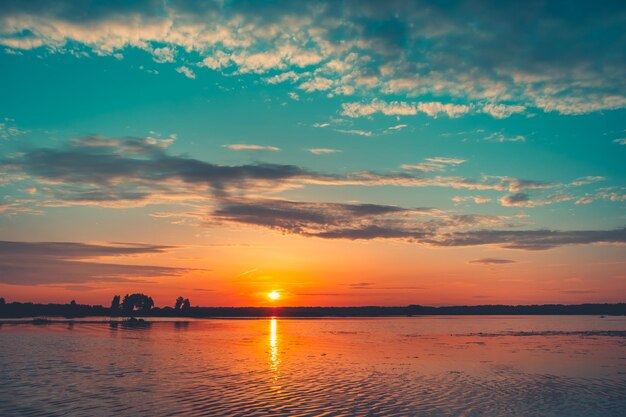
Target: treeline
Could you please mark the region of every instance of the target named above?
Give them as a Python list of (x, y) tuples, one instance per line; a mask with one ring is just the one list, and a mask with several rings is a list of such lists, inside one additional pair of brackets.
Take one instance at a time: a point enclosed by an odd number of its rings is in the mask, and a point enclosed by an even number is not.
[(110, 306), (77, 304), (74, 300), (68, 304), (41, 304), (13, 302), (8, 304), (0, 297), (0, 317), (9, 318), (36, 317), (64, 317), (68, 318), (102, 316), (129, 317), (265, 317), (273, 316), (286, 317), (371, 317), (437, 315), (626, 315), (626, 303), (612, 304), (590, 304), (568, 305), (555, 304), (541, 305), (519, 305), (515, 306), (503, 305), (457, 306), (434, 307), (415, 305), (392, 307), (374, 306), (350, 307), (192, 307), (188, 298), (178, 297), (171, 307), (155, 307), (152, 298), (143, 294), (127, 294), (123, 299), (117, 295), (113, 298)]

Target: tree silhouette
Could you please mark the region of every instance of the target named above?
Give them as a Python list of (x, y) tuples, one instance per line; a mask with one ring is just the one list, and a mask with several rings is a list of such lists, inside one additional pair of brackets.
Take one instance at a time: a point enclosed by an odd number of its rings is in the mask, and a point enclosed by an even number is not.
[(180, 310), (182, 305), (183, 305), (184, 300), (182, 296), (179, 296), (176, 300), (174, 308), (176, 310)]
[(0, 297), (0, 306), (4, 306), (6, 303), (4, 298)]
[(127, 294), (124, 298), (122, 302), (122, 307), (123, 311), (127, 313), (131, 313), (135, 311), (145, 312), (149, 312), (152, 307), (154, 307), (154, 302), (152, 298), (146, 295), (139, 293), (133, 294)]
[(110, 309), (111, 309), (112, 312), (116, 312), (119, 311), (120, 307), (120, 297), (119, 295), (115, 295), (112, 300)]
[(189, 309), (190, 307), (190, 301), (187, 297), (183, 302), (182, 309), (184, 311)]

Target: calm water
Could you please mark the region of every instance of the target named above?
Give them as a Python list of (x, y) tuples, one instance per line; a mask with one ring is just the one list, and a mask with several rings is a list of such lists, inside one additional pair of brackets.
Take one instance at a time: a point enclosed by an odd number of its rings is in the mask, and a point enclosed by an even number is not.
[(286, 320), (198, 320), (184, 323), (154, 322), (142, 328), (100, 323), (56, 324), (42, 326), (5, 324), (0, 327), (0, 415), (145, 416), (149, 415), (280, 416), (550, 416), (626, 416), (626, 317), (418, 317), (410, 318)]

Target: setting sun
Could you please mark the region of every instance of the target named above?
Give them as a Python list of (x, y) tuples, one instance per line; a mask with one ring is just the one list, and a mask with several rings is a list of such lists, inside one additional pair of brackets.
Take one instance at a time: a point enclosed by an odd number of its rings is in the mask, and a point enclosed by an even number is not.
[(280, 294), (278, 291), (274, 290), (267, 294), (267, 296), (270, 300), (275, 301), (279, 299), (280, 298)]

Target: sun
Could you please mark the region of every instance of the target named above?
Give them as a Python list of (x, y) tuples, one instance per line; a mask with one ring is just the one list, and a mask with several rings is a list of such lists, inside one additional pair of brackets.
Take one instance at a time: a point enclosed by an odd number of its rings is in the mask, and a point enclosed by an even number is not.
[(273, 290), (267, 294), (267, 296), (271, 301), (275, 301), (279, 299), (281, 295), (280, 294), (278, 291), (274, 290)]

